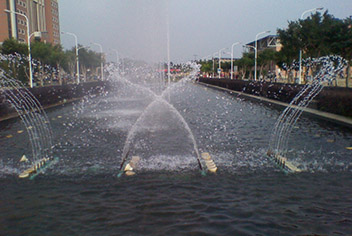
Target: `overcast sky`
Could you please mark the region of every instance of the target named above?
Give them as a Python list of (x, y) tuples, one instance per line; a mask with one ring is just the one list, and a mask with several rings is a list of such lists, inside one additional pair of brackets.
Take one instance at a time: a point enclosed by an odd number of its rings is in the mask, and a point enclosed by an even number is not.
[[(352, 0), (98, 0), (59, 0), (61, 31), (74, 32), (78, 37), (79, 44), (88, 45), (92, 42), (102, 44), (104, 51), (107, 55), (109, 60), (116, 58), (112, 49), (118, 50), (123, 57), (155, 61), (167, 61), (167, 33), (169, 27), (171, 60), (178, 62), (182, 62), (193, 59), (196, 54), (198, 59), (212, 54), (222, 48), (231, 48), (232, 43), (239, 41), (245, 43), (254, 41), (256, 33), (268, 30), (275, 35), (278, 28), (286, 28), (289, 21), (297, 20), (305, 10), (317, 7), (322, 7), (337, 18), (343, 19), (352, 16)], [(65, 48), (70, 48), (74, 46), (74, 40), (72, 36), (62, 35), (61, 40)], [(235, 57), (241, 57), (242, 47), (237, 47), (235, 51)], [(97, 47), (93, 45), (92, 49), (99, 51)]]

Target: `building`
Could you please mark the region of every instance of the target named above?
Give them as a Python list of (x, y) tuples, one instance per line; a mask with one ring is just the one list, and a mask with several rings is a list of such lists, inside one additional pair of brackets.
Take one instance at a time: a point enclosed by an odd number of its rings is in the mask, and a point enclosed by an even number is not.
[[(258, 53), (266, 49), (272, 49), (276, 51), (280, 51), (282, 46), (281, 45), (279, 42), (278, 36), (276, 35), (268, 35), (268, 36), (261, 38), (257, 40), (257, 47)], [(246, 44), (246, 45), (249, 51), (250, 52), (254, 52), (253, 46), (254, 48), (255, 46), (255, 41), (251, 42)]]
[[(257, 51), (258, 55), (261, 51), (268, 49), (270, 49), (278, 52), (279, 51), (281, 50), (282, 46), (279, 41), (279, 39), (277, 35), (268, 35), (268, 36), (261, 38), (257, 40)], [(264, 68), (267, 73), (270, 74), (277, 76), (281, 76), (281, 71), (274, 61), (270, 61), (270, 62), (266, 64), (265, 68)], [(246, 45), (248, 52), (252, 53), (256, 52), (254, 51), (255, 45), (255, 40), (251, 42), (246, 44)]]
[(5, 9), (26, 15), (29, 21), (29, 34), (37, 32), (41, 32), (41, 34), (36, 33), (34, 36), (40, 36), (43, 42), (52, 43), (53, 45), (60, 44), (59, 14), (58, 9), (58, 0), (0, 0), (0, 43), (9, 38), (14, 38), (22, 42), (27, 42), (27, 21), (25, 17), (17, 14), (4, 12)]
[(49, 42), (55, 45), (60, 43), (60, 32), (59, 17), (59, 13), (58, 0), (45, 0), (45, 8), (46, 26), (46, 30), (48, 33), (48, 42)]

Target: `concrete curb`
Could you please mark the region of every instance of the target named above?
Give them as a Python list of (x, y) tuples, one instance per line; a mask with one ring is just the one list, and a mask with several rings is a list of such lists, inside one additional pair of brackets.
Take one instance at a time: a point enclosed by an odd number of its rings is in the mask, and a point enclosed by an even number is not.
[[(71, 99), (59, 102), (54, 104), (48, 105), (43, 107), (43, 110), (45, 110), (56, 107), (67, 104), (72, 103), (76, 101), (83, 99), (81, 98), (75, 98)], [(1, 117), (0, 118), (0, 122), (6, 121), (12, 119), (20, 117), (18, 113), (12, 113), (5, 116)]]
[[(311, 115), (320, 119), (325, 120), (352, 128), (352, 119), (350, 118), (335, 114), (316, 110), (315, 109), (307, 108), (303, 108), (304, 113)], [(267, 103), (273, 104), (279, 106), (283, 108), (287, 107), (290, 104), (282, 102), (262, 97), (244, 93), (217, 86), (204, 83), (200, 82), (197, 82), (198, 84), (216, 89), (225, 91), (236, 94), (239, 96), (241, 96), (255, 100), (260, 101)], [(302, 109), (295, 106), (293, 106), (299, 109)]]

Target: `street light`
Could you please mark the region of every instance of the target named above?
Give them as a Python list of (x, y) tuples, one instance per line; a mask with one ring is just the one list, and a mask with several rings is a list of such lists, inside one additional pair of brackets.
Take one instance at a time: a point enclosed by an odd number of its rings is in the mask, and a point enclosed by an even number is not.
[(122, 71), (124, 71), (124, 66), (123, 61), (121, 58), (120, 60), (119, 53), (116, 49), (110, 49), (115, 52), (116, 56), (116, 64), (117, 68), (120, 68), (119, 61), (121, 61), (122, 65)]
[(26, 20), (27, 32), (27, 36), (28, 54), (29, 66), (30, 88), (33, 88), (33, 81), (32, 64), (31, 52), (30, 41), (30, 37), (31, 37), (29, 29), (29, 21), (28, 17), (24, 14), (17, 12), (5, 9), (4, 11), (8, 13), (16, 14), (21, 16), (25, 18)]
[[(302, 49), (300, 49), (299, 54), (299, 84), (302, 84), (302, 76), (301, 78), (302, 70)], [(315, 11), (319, 11), (325, 9), (322, 7), (318, 7), (320, 8), (315, 8), (304, 11), (301, 15), (300, 19), (303, 20), (304, 15), (307, 13)]]
[(40, 38), (42, 37), (42, 33), (44, 32), (36, 31), (34, 32), (31, 34), (30, 33), (30, 37), (28, 38), (31, 38), (34, 34), (37, 39), (37, 37)]
[(255, 42), (255, 49), (256, 47), (255, 54), (255, 65), (254, 78), (255, 82), (257, 79), (257, 50), (258, 52), (257, 48), (258, 50), (257, 44), (258, 36), (262, 34), (266, 34), (271, 32), (269, 31), (264, 31), (262, 32), (261, 32), (256, 35)]
[(78, 41), (77, 37), (74, 33), (68, 32), (63, 32), (63, 31), (60, 33), (70, 35), (74, 37), (75, 39), (76, 56), (76, 58), (77, 76), (76, 74), (77, 78), (77, 84), (81, 83), (80, 82), (80, 67), (79, 62), (78, 49), (79, 51), (78, 46)]
[(227, 48), (223, 48), (221, 49), (220, 49), (218, 53), (219, 59), (219, 68), (218, 73), (219, 71), (218, 75), (219, 80), (221, 76), (221, 59), (222, 51), (226, 49)]
[(123, 55), (120, 51), (119, 56), (119, 58), (121, 62), (122, 66), (122, 72), (124, 75), (125, 71), (125, 58), (124, 60)]
[(216, 53), (213, 53), (213, 69), (212, 78), (214, 78), (215, 74), (214, 75), (215, 67), (215, 55), (219, 53), (218, 52), (214, 52)]
[(117, 50), (114, 49), (110, 49), (115, 52), (116, 56), (116, 62), (118, 65), (119, 61), (119, 55)]
[(81, 49), (86, 48), (90, 48), (90, 46), (80, 46), (82, 47), (78, 47), (78, 51)]
[(93, 44), (98, 46), (100, 48), (101, 56), (101, 80), (103, 81), (104, 80), (103, 67), (103, 52), (102, 45), (98, 43), (93, 43)]
[(253, 48), (256, 54), (257, 51), (257, 48), (253, 46), (249, 45), (245, 45), (245, 47)]
[(231, 81), (233, 78), (233, 64), (234, 52), (233, 54), (234, 46), (241, 44), (239, 43), (241, 42), (235, 42), (237, 43), (233, 43), (231, 49)]
[(206, 56), (201, 58), (201, 60), (209, 60), (210, 59), (212, 55), (210, 54)]

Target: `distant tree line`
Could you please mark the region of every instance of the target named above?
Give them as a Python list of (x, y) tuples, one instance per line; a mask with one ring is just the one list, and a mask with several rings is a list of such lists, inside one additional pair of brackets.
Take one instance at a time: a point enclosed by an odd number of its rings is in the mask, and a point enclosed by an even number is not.
[[(75, 46), (70, 50), (64, 51), (61, 45), (54, 45), (36, 40), (31, 43), (32, 68), (33, 68), (34, 81), (39, 85), (43, 85), (47, 83), (58, 83), (60, 84), (75, 81), (76, 73), (76, 61)], [(29, 78), (28, 48), (27, 44), (22, 43), (12, 38), (4, 41), (0, 48), (0, 52), (2, 56), (0, 60), (0, 68), (13, 78), (18, 80), (25, 84), (28, 84)], [(97, 53), (79, 45), (80, 49), (79, 51), (80, 71), (84, 78), (95, 75), (97, 70), (100, 66), (101, 61), (101, 57), (100, 53)]]
[[(278, 29), (277, 33), (279, 41), (282, 47), (278, 52), (272, 49), (267, 49), (258, 52), (257, 67), (258, 71), (258, 75), (266, 75), (270, 72), (265, 70), (267, 63), (273, 63), (284, 70), (289, 70), (285, 65), (290, 65), (299, 59), (299, 51), (302, 50), (302, 58), (315, 57), (313, 58), (329, 55), (339, 55), (349, 61), (351, 67), (352, 51), (352, 17), (344, 19), (337, 19), (327, 11), (322, 14), (318, 12), (303, 20), (289, 21), (287, 29)], [(254, 66), (254, 53), (245, 52), (242, 57), (234, 62), (243, 78), (249, 78)], [(209, 73), (216, 73), (218, 66), (216, 65), (213, 72), (212, 60), (208, 61), (202, 61), (201, 71)], [(222, 64), (222, 69), (229, 72), (230, 68), (226, 63)], [(293, 69), (298, 71), (298, 68)]]

